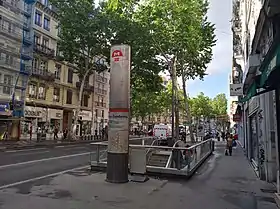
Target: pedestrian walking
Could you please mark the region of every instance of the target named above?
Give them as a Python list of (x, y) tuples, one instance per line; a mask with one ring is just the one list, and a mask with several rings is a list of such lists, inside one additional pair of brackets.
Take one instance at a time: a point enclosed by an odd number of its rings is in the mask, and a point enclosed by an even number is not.
[(226, 132), (222, 131), (221, 135), (223, 142), (225, 139), (225, 133)]
[(68, 129), (66, 128), (65, 127), (63, 134), (63, 139), (66, 140), (67, 138), (68, 133)]
[(232, 156), (232, 151), (233, 139), (231, 135), (232, 134), (227, 133), (227, 138), (226, 136), (227, 144), (227, 149), (229, 153), (230, 156)]
[(55, 126), (54, 131), (54, 140), (56, 141), (58, 138), (58, 128), (59, 127)]

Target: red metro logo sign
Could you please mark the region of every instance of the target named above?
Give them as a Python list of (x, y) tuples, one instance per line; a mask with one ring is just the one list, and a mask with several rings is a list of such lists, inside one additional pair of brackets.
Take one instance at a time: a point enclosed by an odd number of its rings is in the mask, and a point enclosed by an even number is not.
[(112, 52), (112, 58), (114, 62), (116, 62), (120, 61), (123, 56), (123, 54), (121, 50), (116, 50)]

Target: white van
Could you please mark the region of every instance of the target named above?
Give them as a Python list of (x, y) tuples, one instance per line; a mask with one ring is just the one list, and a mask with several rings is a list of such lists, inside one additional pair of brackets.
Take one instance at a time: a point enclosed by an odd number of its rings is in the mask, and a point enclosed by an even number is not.
[(156, 124), (158, 125), (154, 125), (153, 132), (153, 136), (156, 137), (163, 139), (167, 139), (168, 136), (169, 138), (172, 134), (172, 130), (170, 125), (160, 124)]

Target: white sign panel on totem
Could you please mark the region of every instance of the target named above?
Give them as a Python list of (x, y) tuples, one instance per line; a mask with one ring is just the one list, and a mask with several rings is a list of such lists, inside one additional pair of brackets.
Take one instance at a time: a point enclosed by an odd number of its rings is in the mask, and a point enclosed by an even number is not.
[(109, 114), (108, 137), (108, 152), (117, 153), (128, 153), (129, 127), (129, 122), (130, 110), (129, 112), (130, 104), (130, 80), (131, 54), (131, 50), (130, 46), (126, 45), (116, 45), (111, 48), (110, 75), (110, 95)]

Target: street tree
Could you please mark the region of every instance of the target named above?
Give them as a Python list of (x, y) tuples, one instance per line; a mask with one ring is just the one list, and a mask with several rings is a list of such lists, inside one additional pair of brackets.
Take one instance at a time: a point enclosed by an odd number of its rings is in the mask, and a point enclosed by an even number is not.
[(215, 115), (216, 120), (218, 124), (225, 128), (226, 124), (229, 122), (229, 118), (227, 112), (227, 103), (228, 101), (225, 94), (218, 94), (212, 99), (211, 104), (213, 112), (213, 115)]
[(190, 104), (191, 111), (192, 113), (190, 114), (198, 120), (202, 117), (205, 119), (208, 118), (208, 119), (213, 116), (213, 112), (211, 104), (211, 99), (202, 92), (200, 92), (197, 96), (197, 97), (192, 98)]
[[(207, 18), (207, 13), (209, 6), (208, 1), (202, 1), (201, 4), (200, 17), (202, 20), (202, 24), (197, 26), (196, 30), (197, 34), (197, 38), (193, 40), (194, 44), (192, 45), (196, 47), (191, 48), (187, 51), (181, 51), (178, 61), (178, 75), (180, 75), (182, 80), (186, 113), (188, 123), (192, 124), (191, 118), (192, 118), (190, 107), (187, 96), (186, 85), (187, 80), (196, 78), (203, 79), (206, 74), (207, 65), (212, 59), (212, 48), (216, 43), (214, 30), (215, 30), (214, 24), (210, 23)], [(194, 141), (193, 128), (190, 124), (190, 128), (189, 126), (191, 140)]]
[(219, 94), (215, 96), (212, 100), (211, 104), (212, 106), (213, 114), (217, 116), (226, 115), (227, 113), (227, 102), (228, 102), (225, 94), (223, 93), (221, 94)]
[(72, 132), (74, 136), (78, 117), (81, 107), (81, 102), (85, 83), (89, 75), (95, 71), (102, 72), (108, 67), (102, 59), (107, 59), (108, 64), (110, 56), (110, 47), (115, 44), (129, 44), (132, 48), (131, 88), (135, 91), (145, 85), (150, 92), (157, 91), (160, 87), (160, 78), (158, 73), (163, 70), (163, 67), (156, 58), (156, 50), (152, 48), (149, 42), (149, 34), (146, 29), (132, 19), (133, 10), (132, 5), (138, 1), (124, 2), (119, 1), (117, 8), (111, 5), (116, 1), (102, 1), (97, 4), (88, 0), (67, 0), (63, 1), (57, 0), (52, 0), (51, 3), (58, 8), (59, 34), (58, 49), (61, 60), (71, 63), (80, 79), (80, 88), (78, 106), (74, 115), (75, 120), (72, 128)]
[(107, 38), (103, 34), (103, 29), (104, 17), (102, 13), (102, 5), (97, 5), (93, 2), (88, 0), (78, 1), (80, 0), (67, 0), (65, 1), (55, 0), (50, 1), (58, 10), (57, 14), (59, 23), (58, 44), (58, 50), (59, 58), (62, 60), (72, 64), (74, 71), (74, 73), (78, 75), (80, 82), (80, 86), (78, 102), (78, 106), (74, 114), (74, 123), (72, 127), (72, 135), (75, 136), (76, 126), (81, 107), (81, 103), (83, 95), (84, 87), (89, 76), (94, 72), (104, 72), (107, 68), (106, 62), (104, 62), (105, 57), (103, 56), (109, 54), (109, 47)]
[[(168, 82), (167, 86), (161, 90), (159, 97), (159, 106), (161, 111), (161, 115), (164, 116), (166, 120), (171, 116), (172, 102), (172, 82)], [(183, 92), (178, 85), (178, 93), (177, 91), (178, 97), (177, 95), (178, 100), (178, 104), (179, 112), (180, 112), (185, 115), (186, 112), (185, 111), (184, 101)]]
[(141, 122), (144, 123), (146, 117), (149, 116), (161, 113), (162, 109), (163, 109), (162, 105), (164, 105), (161, 98), (161, 91), (157, 92), (151, 91), (144, 88), (143, 89), (139, 89), (139, 87), (137, 91), (132, 90), (132, 96), (133, 100), (131, 102), (132, 117), (141, 118)]
[[(162, 58), (167, 64), (174, 83), (176, 83), (176, 79), (175, 72), (182, 77), (184, 94), (184, 98), (186, 110), (188, 110), (187, 97), (185, 83), (188, 78), (194, 79), (196, 77), (202, 78), (204, 77), (207, 64), (212, 60), (212, 48), (215, 44), (214, 25), (208, 21), (206, 15), (208, 8), (208, 1), (202, 0), (195, 0), (186, 2), (177, 0), (162, 1), (160, 0), (144, 0), (139, 7), (136, 17), (142, 24), (149, 28), (149, 31), (153, 34), (152, 38), (154, 48), (158, 49)], [(177, 89), (175, 84), (174, 86), (175, 96), (177, 95)], [(178, 99), (176, 98), (172, 103)], [(192, 134), (191, 137), (193, 139)]]

